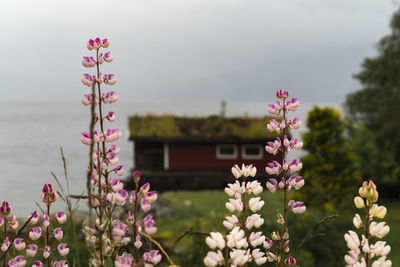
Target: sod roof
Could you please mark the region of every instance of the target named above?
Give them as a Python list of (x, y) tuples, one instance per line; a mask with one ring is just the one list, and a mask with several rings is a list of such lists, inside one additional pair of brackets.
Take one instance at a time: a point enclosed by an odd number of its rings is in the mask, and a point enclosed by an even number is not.
[(196, 139), (200, 138), (211, 139), (232, 138), (245, 139), (273, 139), (276, 135), (269, 132), (266, 127), (270, 117), (223, 117), (219, 116), (195, 117), (180, 117), (172, 115), (138, 115), (136, 114), (129, 117), (130, 139), (141, 138), (154, 138)]

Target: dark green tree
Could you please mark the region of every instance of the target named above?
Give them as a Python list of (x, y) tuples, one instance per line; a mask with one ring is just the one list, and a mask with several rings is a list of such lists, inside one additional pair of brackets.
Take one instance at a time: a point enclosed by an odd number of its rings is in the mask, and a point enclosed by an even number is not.
[(321, 108), (315, 105), (309, 112), (306, 124), (308, 128), (308, 132), (302, 134), (303, 142), (303, 147), (308, 153), (301, 158), (303, 165), (301, 174), (305, 179), (307, 185), (303, 187), (299, 196), (311, 206), (322, 207), (326, 210), (332, 210), (336, 207), (342, 207), (348, 203), (352, 204), (352, 193), (356, 191), (357, 187), (362, 180), (355, 162), (355, 157), (350, 148), (347, 140), (344, 135), (345, 126), (340, 117), (340, 112), (334, 108), (328, 107)]
[[(373, 178), (378, 185), (383, 182), (388, 181), (393, 181), (400, 178), (400, 133), (399, 121), (400, 111), (400, 9), (393, 16), (391, 22), (391, 33), (383, 37), (378, 44), (378, 55), (373, 58), (366, 58), (362, 63), (360, 72), (353, 77), (359, 80), (362, 86), (360, 90), (348, 95), (345, 103), (345, 107), (348, 115), (356, 124), (362, 122), (362, 126), (356, 126), (355, 131), (349, 132), (353, 134), (352, 139), (360, 141), (360, 138), (364, 138), (367, 146), (377, 148), (374, 157), (368, 156), (365, 150), (357, 157), (363, 160), (360, 165), (366, 178)], [(364, 135), (369, 135), (367, 140)], [(368, 169), (368, 173), (364, 172)]]

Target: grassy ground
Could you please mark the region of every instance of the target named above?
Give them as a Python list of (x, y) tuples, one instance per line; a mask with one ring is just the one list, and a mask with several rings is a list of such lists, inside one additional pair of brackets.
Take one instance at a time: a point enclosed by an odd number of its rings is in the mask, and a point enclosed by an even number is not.
[[(164, 244), (180, 266), (202, 266), (202, 260), (207, 253), (207, 249), (204, 244), (204, 237), (202, 233), (214, 231), (225, 231), (222, 225), (223, 217), (229, 214), (224, 206), (228, 197), (221, 191), (201, 191), (197, 192), (171, 192), (160, 194), (160, 206), (157, 217), (158, 233), (158, 238), (162, 240)], [(296, 256), (301, 266), (344, 266), (343, 258), (347, 248), (343, 237), (347, 229), (355, 229), (352, 225), (353, 211), (342, 213), (336, 211), (325, 213), (315, 209), (308, 209), (305, 215), (289, 216), (292, 247), (302, 239), (308, 229), (314, 225), (319, 219), (331, 214), (341, 215), (315, 228), (314, 234), (323, 233), (328, 235), (317, 239), (310, 239), (299, 251)], [(400, 261), (400, 206), (400, 202), (380, 200), (380, 204), (388, 206), (388, 213), (385, 219), (391, 228), (391, 232), (383, 239), (393, 248), (389, 256), (395, 267)], [(281, 209), (282, 201), (281, 194), (272, 194), (268, 192), (261, 196), (266, 203), (261, 214), (265, 220), (264, 233), (278, 230), (276, 220), (276, 210)], [(178, 242), (177, 238), (190, 229), (193, 230)]]

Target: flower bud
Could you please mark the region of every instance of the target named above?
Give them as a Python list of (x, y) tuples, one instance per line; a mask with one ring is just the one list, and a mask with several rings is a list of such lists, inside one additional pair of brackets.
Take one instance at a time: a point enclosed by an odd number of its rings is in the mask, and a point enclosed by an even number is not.
[(360, 209), (364, 208), (365, 206), (364, 201), (361, 197), (357, 196), (354, 199), (354, 203), (357, 208)]

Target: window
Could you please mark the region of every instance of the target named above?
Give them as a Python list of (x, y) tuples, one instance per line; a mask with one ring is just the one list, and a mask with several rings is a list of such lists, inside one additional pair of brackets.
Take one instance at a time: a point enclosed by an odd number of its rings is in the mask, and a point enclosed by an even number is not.
[(243, 145), (242, 148), (242, 158), (245, 159), (262, 159), (263, 157), (263, 150), (261, 145)]
[(217, 145), (216, 151), (216, 155), (217, 159), (237, 159), (238, 149), (236, 145), (232, 145), (228, 144), (226, 145)]

